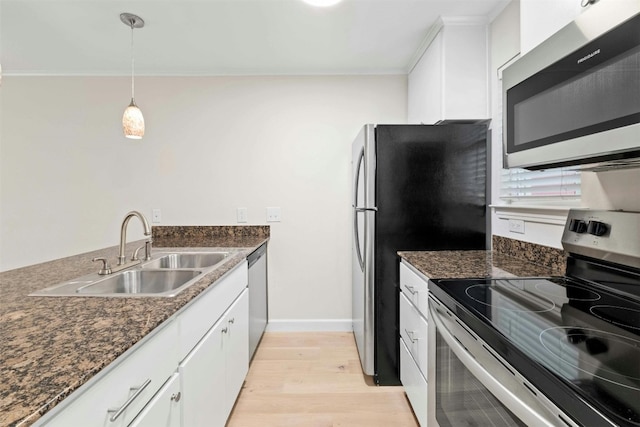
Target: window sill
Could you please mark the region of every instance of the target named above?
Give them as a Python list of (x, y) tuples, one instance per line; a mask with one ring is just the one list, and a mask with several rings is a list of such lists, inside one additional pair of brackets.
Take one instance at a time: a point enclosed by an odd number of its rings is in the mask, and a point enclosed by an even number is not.
[(564, 226), (570, 209), (579, 207), (558, 206), (550, 205), (490, 205), (499, 219), (513, 219), (544, 224), (559, 225)]

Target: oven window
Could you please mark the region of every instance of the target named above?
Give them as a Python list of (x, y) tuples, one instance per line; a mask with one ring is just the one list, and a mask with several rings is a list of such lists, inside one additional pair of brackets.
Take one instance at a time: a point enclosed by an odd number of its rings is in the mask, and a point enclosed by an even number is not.
[(436, 329), (436, 418), (440, 427), (477, 426), (526, 426), (482, 385), (456, 356)]

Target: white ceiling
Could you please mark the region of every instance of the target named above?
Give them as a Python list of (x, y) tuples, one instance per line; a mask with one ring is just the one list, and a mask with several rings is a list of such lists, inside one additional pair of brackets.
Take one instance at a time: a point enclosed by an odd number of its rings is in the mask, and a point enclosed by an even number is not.
[(509, 0), (346, 0), (330, 8), (316, 8), (295, 0), (0, 0), (0, 62), (4, 75), (127, 75), (130, 71), (130, 29), (118, 19), (121, 12), (136, 13), (145, 20), (145, 28), (134, 30), (136, 75), (189, 75), (378, 74), (406, 73), (427, 32), (438, 16), (491, 16), (504, 7)]

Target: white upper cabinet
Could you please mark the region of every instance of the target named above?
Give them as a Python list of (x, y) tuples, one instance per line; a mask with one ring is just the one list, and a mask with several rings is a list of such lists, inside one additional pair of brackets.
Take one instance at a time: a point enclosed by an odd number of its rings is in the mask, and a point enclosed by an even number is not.
[(487, 47), (488, 31), (487, 22), (475, 18), (459, 17), (461, 18), (441, 18), (434, 26), (425, 40), (426, 49), (409, 73), (408, 80), (408, 124), (434, 124), (443, 120), (455, 120), (486, 119), (490, 117), (488, 101), (488, 51)]
[(583, 11), (587, 9), (581, 6), (581, 0), (520, 0), (521, 50), (521, 55), (525, 54), (562, 28), (571, 22)]

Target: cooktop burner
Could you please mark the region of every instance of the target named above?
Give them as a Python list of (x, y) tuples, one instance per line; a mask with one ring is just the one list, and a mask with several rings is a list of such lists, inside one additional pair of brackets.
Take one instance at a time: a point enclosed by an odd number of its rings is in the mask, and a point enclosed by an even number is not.
[(638, 324), (640, 317), (640, 309), (608, 305), (594, 305), (589, 308), (590, 312), (599, 318), (616, 325), (637, 330), (640, 330), (640, 326)]
[[(545, 280), (536, 283), (535, 287), (538, 293), (552, 296), (558, 298), (563, 298), (566, 294), (566, 286), (568, 281), (563, 279), (555, 279), (556, 282)], [(601, 299), (601, 295), (594, 291), (578, 287), (573, 290), (571, 298), (576, 301), (596, 301)], [(565, 286), (558, 286), (558, 282), (563, 282)]]
[[(618, 386), (625, 387), (633, 390), (640, 391), (640, 378), (637, 363), (631, 363), (640, 360), (640, 341), (626, 336), (593, 329), (579, 329), (571, 327), (551, 327), (542, 331), (539, 336), (540, 341), (544, 348), (557, 359), (571, 368), (590, 375), (595, 380), (602, 380)], [(620, 363), (613, 366), (608, 366), (599, 360), (599, 356), (614, 351), (620, 355), (624, 355), (629, 363)], [(577, 359), (572, 355), (574, 346), (584, 345), (583, 359)]]
[[(501, 304), (497, 305), (493, 304), (486, 299), (487, 285), (483, 284), (479, 284), (475, 285), (471, 285), (466, 288), (465, 293), (471, 299), (480, 304), (493, 307), (491, 309), (499, 310), (503, 310), (515, 312), (524, 312), (539, 313), (553, 310), (556, 306), (553, 300), (547, 299), (543, 296), (534, 304), (526, 305), (510, 305), (506, 306)], [(496, 286), (502, 286), (507, 290), (511, 281), (506, 280), (504, 281), (496, 281)]]

